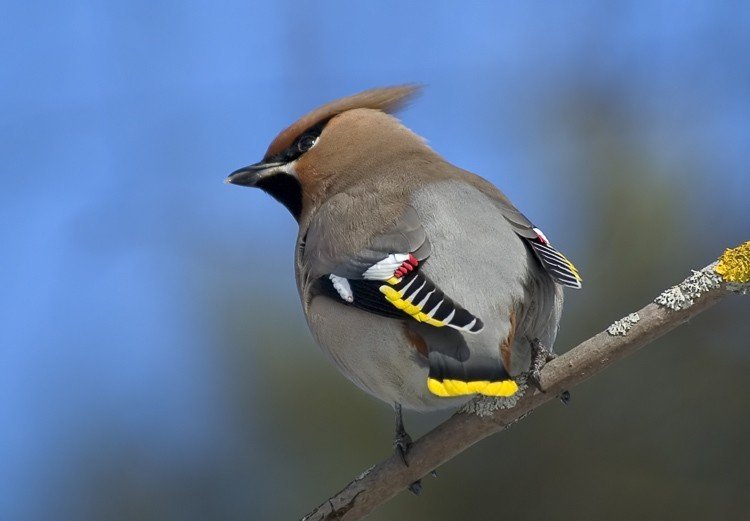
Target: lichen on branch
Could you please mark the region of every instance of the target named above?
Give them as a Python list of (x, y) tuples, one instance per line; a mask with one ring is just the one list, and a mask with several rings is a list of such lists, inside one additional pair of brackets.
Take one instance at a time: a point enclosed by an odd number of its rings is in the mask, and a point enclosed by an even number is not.
[(728, 249), (720, 257), (716, 266), (715, 270), (726, 282), (744, 284), (750, 282), (750, 240), (737, 247)]

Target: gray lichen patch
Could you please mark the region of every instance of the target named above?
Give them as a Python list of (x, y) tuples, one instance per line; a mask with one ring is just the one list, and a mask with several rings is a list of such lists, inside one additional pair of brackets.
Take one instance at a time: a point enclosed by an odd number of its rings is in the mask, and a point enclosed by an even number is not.
[(720, 275), (715, 272), (715, 268), (716, 262), (699, 271), (693, 270), (693, 274), (687, 278), (681, 283), (666, 290), (659, 295), (654, 301), (655, 303), (673, 310), (681, 310), (686, 309), (693, 305), (694, 300), (698, 298), (705, 293), (720, 286), (722, 279)]
[(632, 313), (627, 316), (621, 319), (616, 321), (608, 327), (607, 331), (610, 335), (615, 336), (625, 336), (633, 326), (640, 320), (640, 316), (636, 313)]
[(516, 406), (519, 400), (523, 395), (527, 387), (526, 384), (520, 383), (518, 390), (513, 396), (507, 397), (495, 397), (483, 396), (477, 399), (469, 401), (459, 409), (458, 413), (473, 414), (482, 417), (489, 417), (496, 411), (502, 409), (510, 409)]

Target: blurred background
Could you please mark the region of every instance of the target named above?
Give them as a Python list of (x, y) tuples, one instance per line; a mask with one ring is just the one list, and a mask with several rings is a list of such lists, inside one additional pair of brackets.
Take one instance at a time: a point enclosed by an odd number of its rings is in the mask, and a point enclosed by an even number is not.
[[(433, 2), (145, 2), (5, 2), (0, 19), (0, 142), (2, 178), (0, 205), (0, 520), (9, 521), (64, 520), (231, 520), (299, 518), (391, 451), (392, 410), (354, 387), (329, 365), (307, 332), (292, 277), (296, 225), (285, 209), (261, 192), (222, 184), (229, 171), (258, 160), (278, 131), (315, 106), (369, 87), (416, 81), (428, 85), (422, 97), (401, 118), (449, 160), (497, 183), (579, 267), (586, 281), (582, 292), (569, 292), (557, 349), (562, 352), (654, 298), (660, 291), (716, 258), (726, 248), (750, 239), (750, 8), (743, 2), (487, 2), (474, 5)], [(750, 435), (750, 300), (734, 297), (573, 391), (571, 405), (549, 404), (507, 432), (486, 440), (439, 469), (439, 478), (426, 478), (422, 497), (402, 494), (372, 516), (373, 520), (498, 519), (738, 519), (750, 516), (748, 439)], [(405, 421), (417, 437), (446, 417), (409, 413)]]

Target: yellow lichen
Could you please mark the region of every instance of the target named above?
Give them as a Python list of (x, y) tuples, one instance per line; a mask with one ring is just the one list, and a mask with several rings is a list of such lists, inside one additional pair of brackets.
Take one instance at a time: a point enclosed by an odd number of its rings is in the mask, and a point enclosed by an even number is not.
[(727, 249), (719, 259), (718, 263), (715, 268), (716, 272), (723, 277), (726, 282), (741, 283), (746, 283), (750, 281), (750, 241), (748, 241), (738, 247)]

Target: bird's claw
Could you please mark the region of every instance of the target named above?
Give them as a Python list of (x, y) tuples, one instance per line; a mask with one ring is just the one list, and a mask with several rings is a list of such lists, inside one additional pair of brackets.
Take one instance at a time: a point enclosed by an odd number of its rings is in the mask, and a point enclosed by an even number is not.
[(408, 451), (412, 444), (412, 440), (410, 436), (404, 431), (400, 431), (402, 432), (397, 432), (394, 438), (394, 447), (404, 465), (407, 467), (409, 466), (406, 456)]
[(527, 377), (528, 382), (539, 391), (543, 393), (546, 392), (541, 385), (541, 370), (546, 364), (557, 357), (557, 355), (541, 343), (540, 339), (535, 339), (531, 341), (532, 354), (530, 370)]
[[(406, 457), (406, 456), (412, 444), (412, 439), (406, 431), (404, 427), (402, 413), (402, 406), (397, 402), (394, 406), (396, 419), (396, 426), (394, 440), (394, 447), (405, 467), (410, 467)], [(421, 480), (417, 480), (409, 485), (408, 490), (415, 495), (419, 495), (422, 490)], [(432, 475), (436, 475), (434, 470)]]
[[(397, 433), (394, 440), (395, 451), (399, 454), (401, 460), (406, 467), (409, 467), (406, 455), (412, 443), (411, 437), (404, 431)], [(409, 485), (408, 490), (415, 495), (420, 495), (422, 488), (421, 480), (417, 480)], [(436, 475), (434, 471), (432, 473), (435, 477)]]

